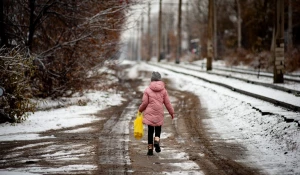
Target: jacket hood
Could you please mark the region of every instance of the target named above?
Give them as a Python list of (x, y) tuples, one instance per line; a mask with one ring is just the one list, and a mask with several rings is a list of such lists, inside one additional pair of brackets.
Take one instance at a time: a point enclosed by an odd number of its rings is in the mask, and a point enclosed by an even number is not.
[(153, 91), (157, 92), (162, 90), (165, 89), (165, 85), (164, 82), (160, 81), (154, 81), (150, 83), (149, 88)]

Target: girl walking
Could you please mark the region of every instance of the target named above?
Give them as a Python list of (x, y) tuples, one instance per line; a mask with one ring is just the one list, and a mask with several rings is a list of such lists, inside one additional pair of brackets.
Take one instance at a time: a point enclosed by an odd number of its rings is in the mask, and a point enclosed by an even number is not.
[[(161, 81), (161, 76), (159, 72), (152, 72), (151, 82), (149, 86), (145, 89), (142, 100), (142, 104), (139, 107), (139, 111), (143, 113), (144, 117), (143, 118), (143, 123), (147, 125), (148, 125), (148, 150), (147, 155), (153, 155), (153, 146), (155, 147), (155, 151), (157, 152), (161, 152), (160, 145), (159, 146), (160, 140), (161, 129), (164, 122), (164, 107), (165, 105), (167, 109), (173, 120), (174, 116), (174, 110), (170, 102), (168, 94), (163, 81)], [(155, 136), (153, 140), (153, 135), (155, 132)]]

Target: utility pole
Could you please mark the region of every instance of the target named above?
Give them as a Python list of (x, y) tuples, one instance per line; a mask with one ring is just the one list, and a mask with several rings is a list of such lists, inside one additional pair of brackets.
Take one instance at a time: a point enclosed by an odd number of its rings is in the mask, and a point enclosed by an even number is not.
[(213, 38), (213, 14), (214, 0), (209, 0), (208, 11), (208, 29), (207, 48), (207, 60), (206, 67), (207, 71), (208, 71), (212, 70), (212, 66), (213, 52), (213, 42), (212, 44)]
[(159, 14), (158, 29), (159, 27), (158, 34), (158, 49), (157, 54), (158, 62), (162, 61), (161, 60), (161, 52), (160, 54), (161, 50), (161, 43), (162, 27), (162, 8), (161, 10), (162, 6), (162, 0), (160, 0), (159, 3)]
[(237, 37), (238, 43), (238, 47), (240, 50), (241, 46), (241, 42), (242, 38), (241, 31), (241, 21), (242, 23), (241, 15), (241, 11), (240, 0), (236, 0), (237, 10), (237, 24), (238, 38)]
[(150, 61), (151, 59), (151, 53), (152, 43), (150, 31), (151, 19), (150, 14), (151, 16), (151, 4), (149, 1), (148, 6), (148, 21), (147, 36), (148, 48), (147, 61)]
[(284, 69), (284, 0), (277, 0), (276, 17), (276, 45), (274, 57), (274, 73), (273, 71), (274, 76), (273, 77), (274, 83), (284, 83), (284, 75), (283, 77)]
[(181, 10), (182, 4), (182, 0), (179, 0), (178, 11), (178, 19), (177, 34), (178, 35), (177, 38), (177, 50), (176, 59), (175, 63), (178, 64), (180, 63), (181, 51), (181, 39), (182, 41), (181, 36), (181, 16), (182, 8)]

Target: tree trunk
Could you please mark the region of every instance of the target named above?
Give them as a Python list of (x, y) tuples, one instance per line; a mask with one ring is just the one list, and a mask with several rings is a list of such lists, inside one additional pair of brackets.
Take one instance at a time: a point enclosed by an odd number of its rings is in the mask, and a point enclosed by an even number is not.
[(276, 41), (274, 63), (274, 78), (273, 76), (274, 83), (284, 83), (284, 79), (283, 75), (284, 71), (284, 0), (277, 0), (276, 19), (277, 17), (276, 24)]
[(213, 52), (213, 42), (212, 44), (213, 38), (213, 18), (214, 18), (213, 14), (214, 0), (209, 0), (208, 11), (208, 29), (207, 48), (207, 62), (206, 67), (207, 71), (208, 71), (212, 70), (212, 66)]
[(214, 1), (213, 12), (213, 23), (214, 21), (213, 26), (214, 31), (213, 38), (214, 42), (212, 43), (214, 44), (213, 46), (214, 48), (213, 47), (214, 51), (213, 49), (214, 55), (214, 59), (218, 59), (218, 49), (217, 44), (218, 46), (217, 37), (217, 13), (216, 4), (216, 0)]
[(293, 45), (292, 37), (293, 39), (293, 33), (292, 28), (293, 30), (292, 21), (292, 0), (289, 0), (288, 9), (288, 31), (287, 44), (287, 48), (289, 53), (292, 49)]
[(182, 4), (182, 0), (179, 0), (178, 13), (178, 20), (177, 33), (178, 37), (177, 35), (177, 48), (176, 61), (174, 61), (178, 64), (180, 63), (181, 51), (181, 15), (182, 9), (181, 11)]
[(1, 42), (0, 43), (0, 47), (1, 47), (8, 44), (8, 41), (5, 33), (4, 20), (4, 15), (3, 11), (4, 9), (4, 5), (3, 0), (0, 0), (0, 36), (1, 34), (0, 38)]
[(162, 61), (161, 60), (161, 43), (162, 27), (162, 8), (161, 10), (162, 6), (162, 0), (160, 0), (159, 3), (159, 14), (158, 29), (159, 27), (158, 32), (158, 47), (157, 54), (158, 62)]

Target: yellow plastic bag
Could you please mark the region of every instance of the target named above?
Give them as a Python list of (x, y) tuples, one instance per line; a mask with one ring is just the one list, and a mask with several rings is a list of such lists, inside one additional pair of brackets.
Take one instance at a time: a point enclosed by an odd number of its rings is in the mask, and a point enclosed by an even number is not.
[(144, 133), (142, 119), (143, 121), (143, 114), (139, 112), (138, 111), (136, 118), (134, 122), (134, 135), (135, 139), (139, 140), (140, 139), (143, 137)]

